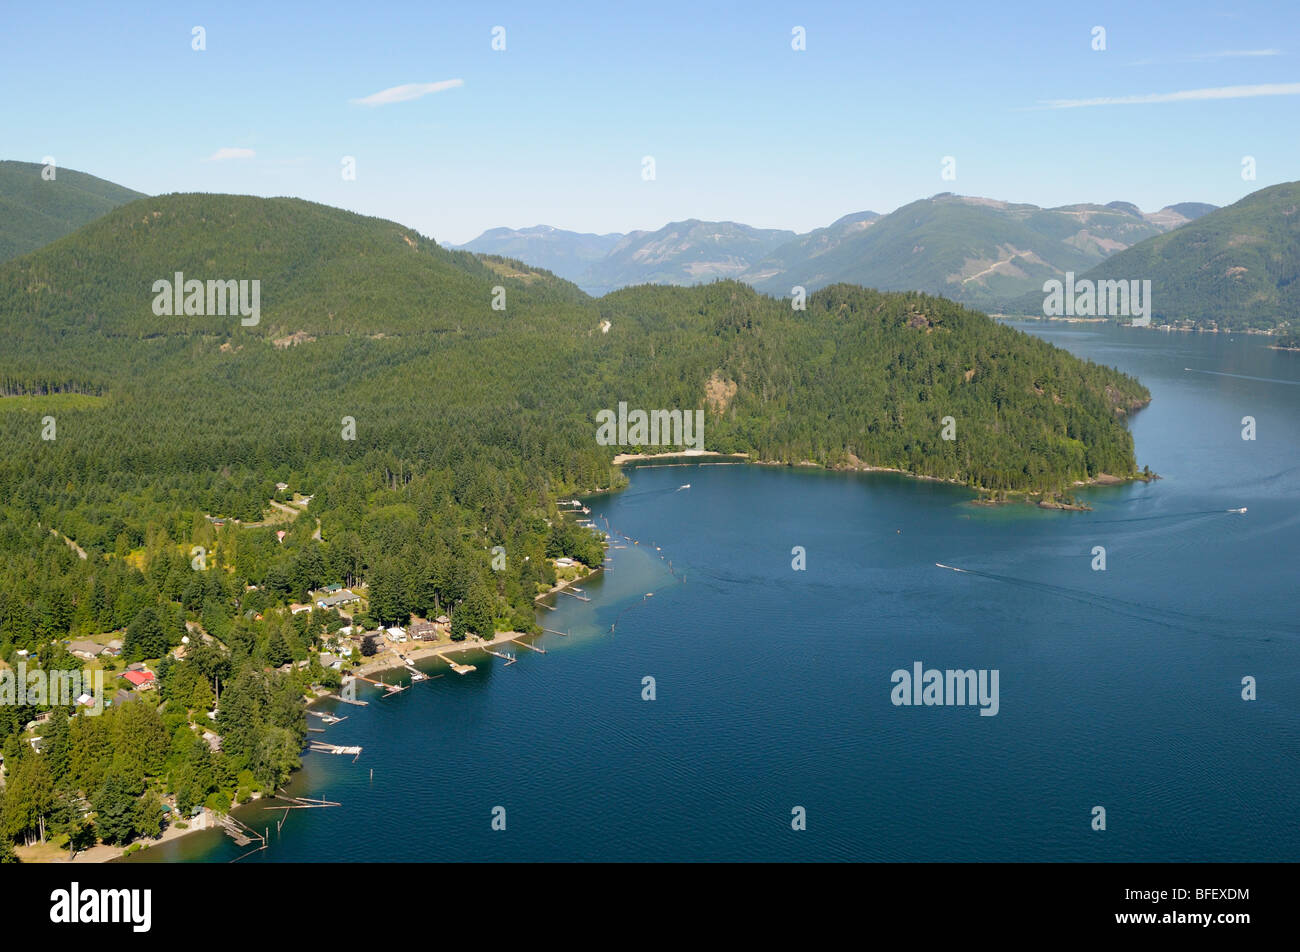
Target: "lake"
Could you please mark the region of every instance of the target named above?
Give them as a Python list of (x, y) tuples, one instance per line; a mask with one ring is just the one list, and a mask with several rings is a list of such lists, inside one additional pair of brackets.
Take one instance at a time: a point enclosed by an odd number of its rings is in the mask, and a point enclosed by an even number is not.
[[(1269, 350), (1264, 337), (1157, 333), (1105, 325), (1016, 324), (1077, 354), (1137, 375), (1152, 391), (1154, 401), (1131, 420), (1139, 459), (1162, 480), (1079, 492), (1091, 513), (971, 505), (964, 489), (896, 476), (729, 464), (637, 468), (626, 491), (591, 499), (592, 517), (615, 532), (609, 573), (581, 584), (590, 602), (563, 596), (540, 623), (570, 634), (540, 638), (545, 656), (520, 649), (514, 665), (478, 654), (476, 672), (457, 678), (438, 660), (421, 663), (437, 677), (397, 696), (341, 710), (349, 719), (311, 736), (365, 748), (360, 759), (306, 753), (290, 792), (341, 802), (342, 807), (292, 811), (278, 834), (273, 812), (254, 804), (237, 815), (271, 834), (271, 849), (243, 861), (466, 860), (870, 860), (1223, 861), (1300, 859), (1300, 829), (1295, 820), (1300, 729), (1300, 664), (1295, 575), (1300, 562), (1300, 354)], [(977, 706), (895, 706), (891, 674), (917, 662), (928, 668), (998, 671), (999, 712), (982, 717)], [(244, 851), (210, 831), (147, 850), (138, 859), (227, 861)], [(1257, 700), (1242, 700), (1245, 677), (1257, 679)], [(1095, 806), (1106, 809), (1106, 830), (1091, 829)], [(1256, 440), (1241, 439), (1245, 416), (1255, 419)], [(792, 830), (793, 808), (806, 811), (806, 830)], [(505, 809), (506, 830), (491, 828), (497, 806)], [(655, 700), (642, 699), (646, 677), (654, 678)], [(1093, 570), (1097, 546), (1105, 549), (1105, 570)], [(798, 545), (807, 567), (791, 568)]]

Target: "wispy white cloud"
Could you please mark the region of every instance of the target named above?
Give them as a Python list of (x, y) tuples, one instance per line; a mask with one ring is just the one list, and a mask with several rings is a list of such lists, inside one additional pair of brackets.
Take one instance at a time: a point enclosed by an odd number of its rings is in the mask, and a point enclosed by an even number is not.
[(1284, 83), (1218, 87), (1116, 97), (1099, 97), (1087, 99), (1062, 99), (1041, 101), (1041, 107), (1052, 109), (1062, 109), (1112, 105), (1151, 104), (1186, 101), (1236, 99), (1269, 96), (1300, 95), (1300, 83)]
[(213, 155), (208, 158), (208, 161), (221, 161), (231, 159), (251, 158), (255, 156), (254, 150), (245, 148), (224, 147), (217, 150)]
[(436, 82), (400, 85), (383, 90), (362, 98), (352, 99), (351, 103), (368, 106), (377, 106), (417, 99), (427, 95), (462, 86), (464, 81), (460, 78)]
[(1206, 53), (1186, 54), (1176, 56), (1151, 58), (1132, 62), (1128, 65), (1137, 66), (1155, 65), (1182, 62), (1200, 62), (1232, 58), (1248, 58), (1269, 57), (1282, 55), (1282, 51), (1277, 49), (1259, 49), (1255, 50), (1229, 50)]

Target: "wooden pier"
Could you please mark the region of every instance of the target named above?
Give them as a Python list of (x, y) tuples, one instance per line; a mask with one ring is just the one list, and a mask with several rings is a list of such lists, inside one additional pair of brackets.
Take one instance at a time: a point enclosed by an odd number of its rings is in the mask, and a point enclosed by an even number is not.
[(532, 644), (519, 640), (516, 644), (542, 654), (546, 653), (545, 649), (540, 648)]
[(408, 686), (394, 685), (358, 674), (352, 676), (359, 679), (382, 688), (387, 692), (382, 696), (387, 697), (400, 692), (406, 690)]
[(591, 601), (590, 597), (572, 592), (564, 588), (558, 590), (559, 593), (566, 594), (583, 601), (587, 602)]
[(543, 627), (543, 632), (549, 633), (553, 634), (567, 637), (568, 633), (564, 632)]
[(287, 801), (288, 805), (276, 805), (263, 807), (268, 810), (279, 810), (334, 807), (342, 806), (340, 803), (316, 798), (301, 798), (290, 796), (282, 792), (276, 795), (275, 799)]
[(505, 666), (515, 663), (518, 659), (494, 650), (490, 648), (485, 648), (486, 653), (505, 660)]

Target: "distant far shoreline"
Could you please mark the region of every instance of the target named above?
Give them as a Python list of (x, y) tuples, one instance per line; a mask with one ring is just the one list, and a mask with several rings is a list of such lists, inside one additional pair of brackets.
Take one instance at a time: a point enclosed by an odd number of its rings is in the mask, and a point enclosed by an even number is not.
[[(1152, 323), (1148, 325), (1137, 325), (1119, 322), (1109, 317), (1066, 317), (1023, 314), (992, 313), (988, 315), (996, 320), (1076, 324), (1091, 324), (1104, 323), (1127, 329), (1133, 329), (1174, 333), (1237, 334), (1272, 337), (1286, 333), (1287, 329), (1271, 328), (1224, 328)], [(1272, 349), (1289, 349), (1275, 347)]]

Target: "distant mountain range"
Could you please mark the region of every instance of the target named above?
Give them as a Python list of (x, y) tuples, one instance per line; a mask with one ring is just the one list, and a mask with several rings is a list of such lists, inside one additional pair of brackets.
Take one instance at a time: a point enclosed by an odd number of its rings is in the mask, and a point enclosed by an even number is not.
[(54, 179), (43, 178), (41, 164), (15, 161), (0, 161), (0, 262), (35, 250), (81, 227), (119, 206), (144, 196), (143, 194), (85, 173), (69, 169), (54, 168)]
[(626, 234), (591, 235), (572, 232), (541, 225), (519, 230), (494, 228), (458, 249), (513, 258), (535, 267), (545, 268), (598, 296), (621, 287), (650, 283), (684, 285), (704, 283), (720, 278), (740, 278), (752, 264), (798, 236), (793, 231), (760, 229), (732, 222), (706, 222), (695, 219), (671, 223), (656, 231), (636, 231)]
[(905, 206), (885, 216), (869, 211), (847, 215), (826, 227), (804, 234), (728, 222), (676, 221), (656, 231), (604, 236), (584, 235), (543, 226), (518, 231), (495, 229), (460, 247), (464, 250), (516, 258), (530, 265), (547, 268), (594, 294), (641, 283), (688, 285), (726, 277), (737, 278), (766, 293), (785, 296), (797, 285), (810, 291), (835, 283), (851, 283), (887, 290), (921, 290), (985, 309), (1016, 299), (1069, 270), (1080, 274), (1117, 252), (1194, 220), (1215, 208), (1203, 203), (1180, 203), (1146, 215), (1131, 203), (1083, 204), (1049, 208), (944, 193)]
[(548, 270), (558, 276), (574, 282), (595, 264), (608, 255), (625, 237), (621, 232), (601, 235), (568, 231), (544, 224), (522, 229), (496, 228), (488, 230), (468, 244), (458, 247), (462, 250), (514, 259), (525, 262), (531, 266)]

